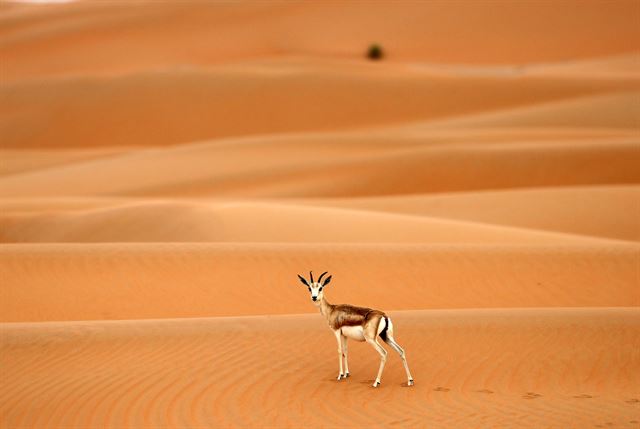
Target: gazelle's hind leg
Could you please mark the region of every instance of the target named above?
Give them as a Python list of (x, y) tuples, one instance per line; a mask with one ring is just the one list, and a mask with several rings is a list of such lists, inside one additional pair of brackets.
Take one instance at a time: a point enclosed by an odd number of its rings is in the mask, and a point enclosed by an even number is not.
[(372, 345), (380, 355), (381, 359), (379, 368), (377, 376), (373, 384), (373, 387), (378, 387), (381, 381), (381, 377), (385, 364), (387, 355), (387, 351), (381, 346), (377, 339), (377, 329), (379, 321), (378, 323), (372, 324), (368, 326), (365, 326), (364, 333), (365, 339), (368, 343)]
[(393, 326), (390, 319), (386, 318), (389, 324), (385, 337), (383, 340), (397, 352), (400, 356), (402, 360), (406, 373), (408, 381), (407, 383), (410, 387), (415, 383), (409, 369), (404, 349), (395, 341), (394, 337)]

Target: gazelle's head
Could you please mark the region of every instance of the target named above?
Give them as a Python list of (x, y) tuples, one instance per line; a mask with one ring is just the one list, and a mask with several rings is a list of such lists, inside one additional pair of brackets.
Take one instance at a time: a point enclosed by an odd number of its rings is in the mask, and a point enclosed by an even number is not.
[(327, 277), (323, 282), (323, 277), (328, 273), (326, 272), (322, 273), (319, 278), (317, 282), (314, 282), (313, 275), (310, 271), (310, 280), (308, 281), (303, 276), (297, 275), (300, 280), (308, 289), (311, 295), (311, 300), (318, 304), (319, 304), (322, 299), (323, 295), (323, 290), (326, 285), (330, 282), (332, 276)]

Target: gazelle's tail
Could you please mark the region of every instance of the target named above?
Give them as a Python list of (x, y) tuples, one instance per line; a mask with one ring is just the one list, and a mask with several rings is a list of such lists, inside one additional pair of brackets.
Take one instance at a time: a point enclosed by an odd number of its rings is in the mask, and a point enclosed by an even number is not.
[(387, 333), (390, 323), (390, 321), (388, 317), (384, 316), (383, 320), (385, 324), (383, 329), (382, 330), (379, 335), (382, 339), (382, 340), (386, 342), (387, 340)]

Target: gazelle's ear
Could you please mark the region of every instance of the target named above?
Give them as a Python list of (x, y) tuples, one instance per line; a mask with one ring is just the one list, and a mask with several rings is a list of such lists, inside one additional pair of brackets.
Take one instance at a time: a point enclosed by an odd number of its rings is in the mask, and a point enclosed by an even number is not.
[(323, 282), (322, 286), (323, 284), (323, 287), (327, 285), (331, 280), (332, 276), (331, 275)]
[(298, 276), (298, 277), (303, 284), (308, 287), (310, 286), (306, 279), (299, 275)]

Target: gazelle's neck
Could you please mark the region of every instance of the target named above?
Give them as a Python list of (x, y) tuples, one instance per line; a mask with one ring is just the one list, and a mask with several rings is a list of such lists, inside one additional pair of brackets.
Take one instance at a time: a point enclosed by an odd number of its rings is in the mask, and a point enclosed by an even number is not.
[(325, 299), (324, 294), (323, 295), (321, 299), (317, 305), (319, 308), (321, 314), (326, 318), (328, 318), (330, 314), (332, 309), (332, 305)]

